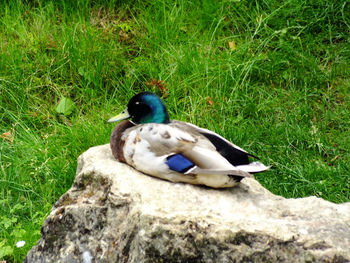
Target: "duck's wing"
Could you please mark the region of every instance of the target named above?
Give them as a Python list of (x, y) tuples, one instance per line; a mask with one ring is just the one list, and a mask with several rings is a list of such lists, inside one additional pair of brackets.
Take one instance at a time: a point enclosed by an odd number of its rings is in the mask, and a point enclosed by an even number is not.
[(195, 132), (200, 134), (207, 138), (215, 147), (217, 151), (227, 159), (234, 166), (238, 165), (242, 165), (249, 164), (248, 156), (257, 157), (250, 154), (246, 151), (238, 146), (232, 143), (216, 133), (207, 129), (198, 127), (198, 126), (189, 123), (178, 121), (171, 121), (174, 125), (181, 129), (187, 130), (192, 133)]
[(187, 174), (226, 174), (235, 175), (243, 177), (252, 177), (249, 173), (234, 166), (218, 152), (213, 144), (198, 132), (194, 130), (191, 133), (186, 127), (178, 127), (178, 125), (148, 123), (136, 128), (138, 136), (143, 140), (148, 142), (148, 148), (154, 155), (164, 157), (165, 162), (169, 169), (180, 173)]
[(170, 124), (176, 127), (191, 134), (199, 134), (209, 140), (211, 144), (215, 147), (216, 151), (221, 155), (231, 164), (237, 168), (244, 171), (251, 173), (256, 173), (264, 171), (270, 168), (266, 166), (260, 162), (249, 162), (249, 156), (253, 157), (258, 159), (259, 158), (249, 153), (240, 147), (232, 143), (214, 132), (204, 128), (201, 128), (195, 125), (189, 123), (173, 120)]

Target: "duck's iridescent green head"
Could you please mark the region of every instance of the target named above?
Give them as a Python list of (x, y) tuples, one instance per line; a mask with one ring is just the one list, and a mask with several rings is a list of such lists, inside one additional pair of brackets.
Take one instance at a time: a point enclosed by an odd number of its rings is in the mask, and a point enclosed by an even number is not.
[(161, 99), (156, 95), (152, 93), (148, 92), (142, 92), (132, 97), (128, 104), (127, 109), (120, 114), (109, 119), (108, 122), (114, 122), (129, 118), (136, 124), (151, 123), (169, 123), (169, 117), (165, 106)]

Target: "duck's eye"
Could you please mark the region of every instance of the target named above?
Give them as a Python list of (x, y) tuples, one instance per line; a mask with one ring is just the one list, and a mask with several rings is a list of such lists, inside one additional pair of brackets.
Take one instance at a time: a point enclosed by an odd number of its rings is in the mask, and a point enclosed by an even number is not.
[(138, 102), (135, 102), (136, 105), (140, 104), (140, 102), (136, 101)]

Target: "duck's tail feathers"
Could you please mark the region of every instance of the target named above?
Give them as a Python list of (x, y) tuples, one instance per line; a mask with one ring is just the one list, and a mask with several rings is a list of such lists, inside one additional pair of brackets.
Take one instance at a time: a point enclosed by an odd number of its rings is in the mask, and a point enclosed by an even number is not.
[(253, 177), (253, 175), (251, 174), (258, 173), (268, 170), (271, 166), (266, 166), (260, 162), (253, 162), (249, 164), (236, 166), (237, 169), (206, 169), (200, 168), (197, 166), (195, 166), (185, 172), (185, 174), (224, 174), (236, 176), (247, 177)]
[(236, 166), (237, 169), (250, 173), (259, 173), (267, 170), (271, 167), (270, 166), (266, 166), (262, 163), (257, 161), (258, 162), (254, 162), (244, 165), (240, 165)]

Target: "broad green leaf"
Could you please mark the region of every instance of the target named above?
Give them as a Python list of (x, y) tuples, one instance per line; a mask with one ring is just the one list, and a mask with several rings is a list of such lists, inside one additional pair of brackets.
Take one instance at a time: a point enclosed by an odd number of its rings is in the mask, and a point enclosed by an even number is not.
[(11, 208), (10, 212), (11, 214), (15, 213), (15, 212), (20, 210), (24, 208), (24, 205), (23, 205), (19, 203), (15, 205)]
[(8, 256), (12, 254), (13, 254), (13, 248), (12, 248), (9, 246), (0, 246), (0, 259), (5, 258), (3, 257)]
[(75, 106), (74, 102), (70, 99), (65, 97), (62, 97), (57, 106), (55, 109), (57, 113), (62, 114), (66, 116), (70, 115), (73, 111), (75, 107)]
[(26, 230), (22, 229), (15, 228), (11, 233), (11, 236), (15, 237), (15, 239), (19, 239), (24, 238), (22, 237), (26, 234)]
[(16, 223), (17, 219), (15, 217), (11, 218), (6, 218), (8, 217), (4, 216), (1, 219), (0, 224), (3, 225), (4, 228), (7, 229), (11, 226), (14, 224), (12, 223)]
[(78, 69), (78, 73), (82, 76), (83, 76), (85, 80), (91, 81), (91, 76), (89, 72), (83, 67), (79, 67)]

